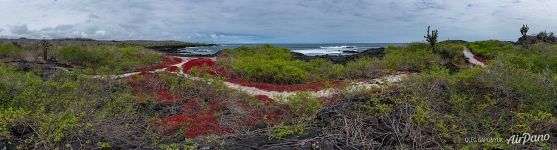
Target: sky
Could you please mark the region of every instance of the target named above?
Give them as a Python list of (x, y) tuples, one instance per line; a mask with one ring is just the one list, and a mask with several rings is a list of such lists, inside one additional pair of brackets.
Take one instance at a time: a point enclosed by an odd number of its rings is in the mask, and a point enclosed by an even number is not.
[(224, 43), (399, 43), (423, 41), (427, 26), (438, 29), (440, 40), (457, 39), (470, 41), (491, 39), (508, 40), (516, 40), (520, 35), (519, 30), (523, 23), (530, 25), (530, 33), (542, 31), (557, 31), (557, 0), (387, 0), (126, 0), (0, 0), (0, 38), (52, 38), (77, 37), (109, 40), (175, 40), (193, 42)]

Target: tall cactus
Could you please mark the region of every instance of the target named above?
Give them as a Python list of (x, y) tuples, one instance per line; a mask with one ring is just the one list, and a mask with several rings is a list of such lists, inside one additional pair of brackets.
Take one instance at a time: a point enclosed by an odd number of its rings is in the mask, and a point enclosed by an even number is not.
[(51, 45), (44, 37), (40, 42), (40, 45), (43, 51), (43, 58), (46, 63), (48, 60), (48, 50), (50, 49)]
[(529, 29), (528, 25), (523, 24), (523, 25), (520, 30), (520, 31), (522, 35), (522, 37), (520, 37), (518, 42), (523, 44), (525, 46), (527, 45), (529, 40), (528, 41), (528, 37), (527, 33)]
[(526, 38), (528, 30), (529, 30), (529, 27), (527, 25), (523, 24), (523, 26), (520, 30), (520, 31), (522, 35), (522, 37)]
[(428, 26), (427, 33), (427, 35), (423, 37), (427, 39), (426, 40), (430, 45), (435, 52), (435, 47), (437, 42), (438, 36), (438, 30), (432, 30), (430, 33), (430, 26)]

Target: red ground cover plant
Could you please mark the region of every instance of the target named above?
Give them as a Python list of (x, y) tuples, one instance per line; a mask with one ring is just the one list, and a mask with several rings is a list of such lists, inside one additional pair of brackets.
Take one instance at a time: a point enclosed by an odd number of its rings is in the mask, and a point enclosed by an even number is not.
[[(164, 116), (160, 119), (157, 119), (158, 128), (162, 133), (167, 134), (173, 133), (183, 128), (185, 137), (192, 138), (210, 135), (223, 135), (233, 133), (230, 124), (254, 127), (259, 124), (272, 125), (279, 124), (290, 111), (288, 106), (274, 102), (274, 100), (264, 95), (258, 95), (252, 98), (246, 97), (234, 100), (230, 100), (228, 96), (224, 95), (216, 96), (212, 88), (201, 88), (197, 86), (190, 87), (191, 89), (176, 90), (170, 91), (169, 83), (167, 83), (156, 74), (148, 73), (148, 71), (165, 68), (170, 72), (176, 72), (178, 67), (172, 66), (183, 62), (180, 58), (165, 57), (162, 64), (155, 65), (140, 69), (142, 74), (128, 78), (128, 82), (132, 87), (133, 94), (140, 99), (150, 99), (144, 97), (151, 97), (166, 108), (170, 108), (179, 107), (178, 111), (172, 114)], [(328, 83), (311, 83), (296, 85), (284, 85), (252, 82), (235, 77), (223, 68), (218, 66), (210, 59), (199, 58), (188, 61), (182, 65), (184, 74), (195, 68), (202, 68), (201, 71), (207, 74), (223, 77), (226, 81), (244, 86), (253, 87), (264, 90), (271, 91), (289, 92), (296, 91), (316, 91), (330, 87), (338, 87), (343, 85), (343, 81), (335, 81)], [(231, 109), (238, 110), (235, 117), (241, 118), (235, 123), (226, 122), (227, 126), (223, 126), (219, 119), (223, 113), (230, 110), (230, 107), (235, 107)], [(328, 104), (335, 104), (339, 96), (334, 96), (329, 98), (321, 98)], [(198, 93), (193, 97), (181, 97), (180, 93)], [(255, 105), (247, 102), (245, 99), (253, 99), (257, 100)]]
[(167, 65), (168, 66), (175, 65), (180, 63), (184, 60), (180, 59), (182, 58), (169, 56), (164, 56), (163, 59), (163, 64)]
[(159, 90), (157, 97), (155, 98), (163, 103), (163, 104), (170, 105), (176, 102), (177, 98), (178, 97), (174, 95), (167, 90), (161, 90), (160, 92)]
[(168, 116), (162, 119), (163, 120), (159, 123), (157, 123), (161, 126), (163, 134), (169, 134), (177, 130), (183, 126), (185, 126), (188, 122), (192, 122), (193, 120), (194, 119), (190, 116), (185, 114), (176, 114), (178, 115), (174, 115)]
[(183, 70), (182, 71), (187, 74), (188, 73), (193, 69), (195, 68), (202, 69), (202, 74), (216, 75), (221, 76), (225, 76), (226, 72), (224, 68), (225, 67), (220, 67), (214, 64), (216, 63), (210, 59), (201, 58), (198, 58), (190, 60), (182, 65)]
[(167, 67), (166, 71), (173, 73), (176, 73), (178, 68), (177, 66), (169, 66), (171, 67)]
[(243, 123), (248, 126), (252, 127), (258, 125), (258, 124), (273, 125), (279, 124), (290, 111), (288, 107), (286, 105), (282, 104), (271, 105), (259, 106), (250, 106), (246, 104), (242, 106), (245, 107), (243, 108), (249, 112), (248, 117), (243, 118)]
[[(289, 107), (285, 104), (277, 103), (272, 99), (264, 95), (259, 95), (252, 97), (245, 94), (238, 94), (240, 97), (232, 98), (228, 95), (214, 95), (217, 94), (233, 94), (229, 92), (219, 93), (204, 82), (200, 81), (191, 81), (200, 84), (182, 89), (175, 87), (170, 91), (169, 84), (163, 78), (156, 74), (148, 73), (143, 74), (131, 77), (127, 80), (133, 89), (133, 94), (138, 97), (148, 96), (153, 98), (155, 102), (163, 104), (164, 109), (170, 109), (175, 113), (170, 114), (166, 114), (159, 118), (154, 119), (155, 129), (163, 134), (168, 135), (181, 131), (184, 137), (191, 138), (202, 137), (210, 135), (216, 135), (220, 136), (235, 133), (239, 129), (246, 128), (251, 129), (260, 128), (262, 124), (265, 127), (270, 127), (279, 124), (284, 120), (289, 118), (291, 111)], [(333, 105), (341, 95), (331, 97), (323, 97), (322, 99), (326, 105)], [(220, 118), (230, 118), (230, 115), (238, 119), (229, 120)], [(189, 93), (195, 96), (188, 96), (182, 93)], [(179, 109), (172, 109), (177, 107)], [(236, 110), (231, 112), (230, 110)]]
[(476, 55), (477, 56), (474, 56), (475, 59), (483, 63), (486, 63), (487, 62), (486, 59), (485, 59), (481, 57)]
[(175, 106), (176, 104), (183, 103), (181, 111), (179, 114), (175, 114), (164, 117), (157, 123), (162, 133), (167, 134), (174, 132), (180, 128), (185, 127), (184, 135), (189, 138), (194, 138), (198, 136), (213, 135), (221, 135), (231, 133), (231, 130), (227, 128), (221, 127), (217, 117), (217, 113), (222, 110), (224, 105), (216, 101), (210, 101), (205, 104), (201, 103), (201, 99), (194, 99), (184, 100), (169, 90), (168, 84), (156, 75), (150, 74), (149, 73), (131, 77), (128, 82), (132, 87), (132, 93), (137, 96), (143, 97), (144, 96), (148, 96), (152, 97), (157, 101), (163, 104), (167, 107)]
[(223, 135), (227, 134), (232, 133), (232, 130), (221, 126), (216, 115), (208, 113), (200, 112), (195, 113), (185, 113), (174, 115), (169, 116), (162, 119), (162, 120), (159, 124), (164, 134), (169, 134), (174, 132), (183, 127), (185, 127), (184, 136), (188, 138), (194, 138), (199, 136), (216, 135)]

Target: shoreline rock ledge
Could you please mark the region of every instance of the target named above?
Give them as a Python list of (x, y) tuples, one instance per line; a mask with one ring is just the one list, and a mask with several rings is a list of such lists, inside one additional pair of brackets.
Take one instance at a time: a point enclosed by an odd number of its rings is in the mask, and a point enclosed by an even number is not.
[(353, 53), (352, 55), (325, 55), (311, 56), (305, 55), (301, 53), (296, 52), (292, 52), (293, 55), (292, 55), (294, 59), (297, 59), (307, 61), (314, 59), (321, 58), (329, 60), (336, 64), (345, 64), (349, 61), (350, 61), (363, 57), (383, 57), (385, 49), (386, 48), (383, 47), (379, 48), (373, 48), (366, 50), (362, 52)]

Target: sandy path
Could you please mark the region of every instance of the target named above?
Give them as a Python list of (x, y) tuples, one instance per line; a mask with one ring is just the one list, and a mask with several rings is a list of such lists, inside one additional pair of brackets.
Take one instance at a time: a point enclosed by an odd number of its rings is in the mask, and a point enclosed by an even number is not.
[[(371, 82), (365, 81), (355, 82), (349, 83), (345, 90), (351, 91), (361, 89), (378, 88), (382, 88), (386, 87), (390, 84), (399, 82), (409, 75), (406, 73), (398, 73), (394, 75), (390, 75), (375, 79), (371, 80)], [(249, 87), (225, 81), (225, 85), (229, 88), (241, 91), (253, 96), (258, 95), (264, 95), (270, 98), (274, 99), (278, 99), (285, 98), (292, 95), (297, 92), (285, 92), (269, 91), (260, 89), (253, 87)], [(329, 97), (339, 92), (340, 89), (330, 88), (317, 91), (311, 92), (311, 94), (317, 97)], [(475, 56), (468, 48), (464, 48), (463, 53), (470, 63), (484, 67), (486, 65), (473, 57)], [(180, 71), (178, 71), (177, 74), (192, 80), (197, 80), (211, 82), (200, 78), (191, 76)], [(183, 70), (182, 67), (183, 64), (190, 60), (195, 59), (195, 57), (181, 57), (184, 62), (178, 63), (180, 64), (172, 65), (181, 68), (177, 70)], [(118, 76), (119, 78), (125, 77), (130, 74), (124, 74), (126, 75)], [(215, 57), (210, 59), (215, 60)], [(158, 72), (158, 70), (154, 72)]]
[(463, 50), (463, 53), (466, 58), (467, 58), (470, 63), (481, 66), (481, 67), (485, 67), (485, 64), (483, 62), (479, 61), (473, 56), (475, 56), (466, 46)]
[[(224, 83), (228, 88), (233, 89), (244, 92), (248, 94), (253, 96), (260, 95), (264, 95), (272, 99), (278, 99), (285, 98), (292, 95), (297, 92), (287, 92), (269, 91), (260, 89), (253, 87), (243, 86), (235, 83), (224, 81)], [(348, 90), (355, 90), (363, 88), (381, 87), (385, 87), (387, 83), (394, 83), (399, 82), (408, 74), (396, 74), (398, 75), (393, 75), (371, 80), (374, 82), (358, 82), (352, 83), (348, 86)], [(311, 94), (317, 97), (329, 97), (334, 94), (338, 93), (338, 89), (332, 88), (328, 88), (330, 89), (325, 89), (318, 91), (311, 92)], [(211, 82), (210, 80), (205, 80), (201, 78), (192, 76), (184, 73), (182, 71), (178, 71), (176, 74), (192, 80)], [(183, 70), (182, 65), (188, 61), (197, 58), (189, 57), (181, 57), (183, 61), (179, 64), (173, 65), (179, 68), (178, 70)], [(211, 58), (211, 60), (215, 60), (215, 58)]]

